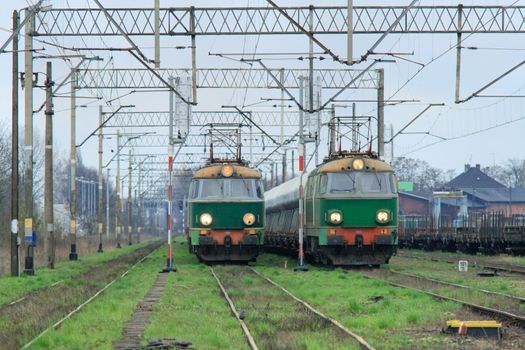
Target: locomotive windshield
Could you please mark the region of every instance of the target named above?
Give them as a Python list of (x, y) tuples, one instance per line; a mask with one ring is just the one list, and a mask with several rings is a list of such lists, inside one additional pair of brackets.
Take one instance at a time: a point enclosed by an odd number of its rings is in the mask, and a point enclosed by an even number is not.
[(382, 194), (395, 193), (395, 188), (393, 182), (393, 178), (392, 174), (383, 172), (341, 172), (337, 173), (329, 173), (321, 177), (319, 192), (324, 193), (351, 192), (350, 193)]
[(190, 189), (190, 197), (193, 199), (222, 199), (226, 198), (243, 199), (261, 199), (263, 196), (263, 188), (261, 182), (255, 179), (229, 178), (227, 179), (205, 179), (193, 180)]

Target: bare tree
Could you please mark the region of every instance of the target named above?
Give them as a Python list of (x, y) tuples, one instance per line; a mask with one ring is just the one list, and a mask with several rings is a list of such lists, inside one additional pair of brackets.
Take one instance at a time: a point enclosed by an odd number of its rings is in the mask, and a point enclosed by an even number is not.
[(426, 161), (412, 158), (399, 157), (395, 159), (392, 165), (396, 172), (398, 179), (402, 181), (410, 181), (414, 183), (414, 188), (419, 191), (432, 191), (441, 188), (444, 184), (452, 179), (454, 175), (454, 170), (444, 170), (430, 166)]
[(509, 159), (506, 163), (506, 168), (508, 175), (509, 181), (508, 185), (512, 187), (525, 187), (525, 159), (517, 159)]

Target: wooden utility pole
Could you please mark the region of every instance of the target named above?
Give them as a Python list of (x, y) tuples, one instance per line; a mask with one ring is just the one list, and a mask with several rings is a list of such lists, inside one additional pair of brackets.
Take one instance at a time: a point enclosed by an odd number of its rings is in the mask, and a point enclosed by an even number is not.
[[(18, 125), (19, 121), (18, 110), (19, 97), (18, 90), (18, 35), (14, 34), (13, 40), (12, 67), (12, 122), (11, 177), (11, 276), (19, 276), (19, 241), (18, 230), (19, 226), (18, 219), (19, 212), (18, 189), (19, 174), (18, 169), (18, 142), (19, 144)], [(16, 10), (13, 13), (13, 33), (15, 33), (19, 24), (19, 16)]]
[(54, 269), (55, 267), (55, 259), (56, 243), (54, 231), (53, 192), (53, 117), (54, 113), (53, 109), (52, 90), (54, 83), (52, 79), (52, 63), (47, 61), (46, 68), (46, 81), (45, 85), (46, 89), (46, 107), (45, 114), (46, 118), (45, 125), (45, 197), (45, 224), (47, 235), (48, 264), (49, 268)]
[[(98, 170), (98, 209), (97, 207), (98, 215), (98, 225), (99, 243), (98, 252), (101, 253), (103, 252), (103, 193), (103, 174), (102, 170), (103, 154), (103, 140), (102, 127), (100, 127), (98, 134), (98, 161), (99, 165)], [(99, 125), (103, 125), (104, 119), (103, 111), (102, 110), (102, 106), (99, 106)]]

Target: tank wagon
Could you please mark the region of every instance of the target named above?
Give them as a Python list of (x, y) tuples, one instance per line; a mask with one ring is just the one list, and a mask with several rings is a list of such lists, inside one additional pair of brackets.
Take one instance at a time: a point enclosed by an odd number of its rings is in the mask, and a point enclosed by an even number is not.
[[(378, 266), (387, 262), (396, 251), (397, 243), (397, 217), (398, 205), (397, 182), (393, 170), (389, 165), (370, 154), (346, 153), (329, 159), (312, 171), (303, 175), (304, 197), (304, 238), (303, 243), (305, 255), (315, 262), (340, 266), (359, 265), (369, 265)], [(266, 192), (265, 196), (267, 224), (265, 235), (265, 248), (272, 251), (295, 253), (298, 248), (298, 215), (300, 178), (296, 177)]]
[(209, 262), (221, 262), (225, 261), (240, 262), (247, 262), (255, 260), (259, 253), (264, 237), (264, 226), (265, 220), (263, 190), (260, 173), (256, 170), (249, 167), (244, 162), (232, 161), (222, 161), (218, 163), (212, 163), (196, 171), (193, 175), (189, 186), (187, 226), (189, 250), (196, 254), (200, 261)]

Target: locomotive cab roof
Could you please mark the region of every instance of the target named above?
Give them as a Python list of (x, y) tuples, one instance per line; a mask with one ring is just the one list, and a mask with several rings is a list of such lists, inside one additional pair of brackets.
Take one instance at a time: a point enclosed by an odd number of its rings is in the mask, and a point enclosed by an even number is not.
[(261, 179), (261, 174), (255, 169), (253, 169), (243, 164), (233, 164), (230, 162), (226, 162), (222, 163), (214, 163), (206, 166), (196, 171), (193, 175), (193, 179), (203, 179), (226, 178), (230, 177), (235, 178), (242, 178)]
[(394, 172), (393, 168), (387, 163), (367, 154), (349, 154), (342, 157), (329, 160), (319, 166), (316, 170), (316, 172), (323, 173), (349, 171), (366, 171), (389, 172)]

